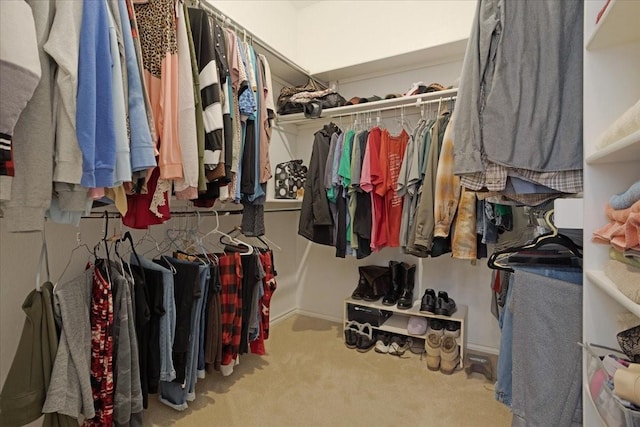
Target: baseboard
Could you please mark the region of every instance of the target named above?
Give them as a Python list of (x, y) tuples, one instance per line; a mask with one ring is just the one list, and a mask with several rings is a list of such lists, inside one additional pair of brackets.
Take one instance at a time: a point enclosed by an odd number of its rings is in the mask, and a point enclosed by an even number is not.
[(292, 308), (292, 309), (273, 317), (269, 320), (270, 325), (275, 325), (283, 321), (296, 314), (297, 310), (296, 308)]
[(491, 347), (475, 344), (467, 344), (467, 349), (474, 351), (472, 350), (478, 351), (489, 354), (495, 355), (499, 355), (499, 349), (498, 349)]
[(323, 314), (311, 311), (300, 309), (296, 309), (295, 314), (301, 315), (309, 317), (316, 318), (336, 323), (342, 323), (343, 319), (341, 318), (330, 316)]

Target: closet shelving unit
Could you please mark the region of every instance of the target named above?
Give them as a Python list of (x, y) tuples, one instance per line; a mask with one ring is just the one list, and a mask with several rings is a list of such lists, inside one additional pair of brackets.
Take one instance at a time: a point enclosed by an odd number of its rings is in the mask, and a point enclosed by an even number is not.
[[(596, 244), (591, 241), (593, 231), (607, 223), (604, 211), (605, 204), (612, 194), (623, 191), (640, 178), (640, 131), (622, 139), (601, 150), (597, 150), (596, 143), (600, 135), (622, 114), (640, 99), (640, 2), (633, 0), (611, 0), (597, 25), (596, 17), (605, 4), (605, 0), (585, 1), (584, 100), (584, 264), (585, 268), (583, 290), (583, 341), (618, 348), (616, 334), (624, 328), (617, 322), (620, 314), (632, 313), (640, 324), (640, 306), (623, 295), (603, 271), (604, 264), (608, 259), (608, 245)], [(584, 376), (583, 381), (584, 422), (586, 426), (597, 426), (606, 425), (591, 398), (586, 368), (588, 360), (586, 354), (583, 365)]]
[(387, 332), (408, 337), (416, 338), (422, 340), (426, 340), (427, 334), (417, 335), (408, 333), (407, 329), (408, 321), (411, 316), (425, 317), (429, 320), (434, 319), (456, 322), (460, 324), (460, 336), (456, 340), (458, 344), (460, 356), (459, 368), (464, 368), (463, 364), (466, 345), (466, 333), (468, 306), (457, 304), (457, 310), (450, 316), (446, 316), (429, 313), (420, 312), (421, 300), (415, 300), (412, 308), (405, 310), (399, 309), (396, 305), (390, 306), (383, 305), (381, 300), (370, 302), (362, 300), (356, 300), (350, 297), (345, 300), (344, 309), (344, 326), (348, 320), (348, 306), (350, 305), (367, 307), (379, 310), (389, 311), (393, 313), (381, 326), (373, 326), (374, 330)]

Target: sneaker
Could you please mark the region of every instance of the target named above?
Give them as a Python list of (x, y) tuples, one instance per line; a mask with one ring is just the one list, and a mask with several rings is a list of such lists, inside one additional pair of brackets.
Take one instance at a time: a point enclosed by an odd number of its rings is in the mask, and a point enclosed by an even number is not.
[(444, 325), (442, 320), (438, 319), (429, 319), (428, 323), (427, 334), (435, 334), (439, 336), (445, 335), (444, 334)]
[(452, 374), (455, 370), (459, 363), (459, 350), (458, 345), (454, 337), (445, 335), (442, 339), (441, 346), (440, 357), (441, 355), (440, 368), (441, 372), (448, 375)]
[(435, 314), (446, 316), (451, 316), (456, 310), (456, 304), (454, 300), (448, 296), (447, 292), (441, 291), (438, 294), (436, 301)]
[(385, 354), (389, 352), (389, 350), (391, 342), (391, 338), (390, 334), (386, 333), (379, 333), (377, 337), (377, 339), (374, 350), (379, 353)]
[(389, 354), (397, 356), (402, 356), (408, 349), (412, 347), (413, 343), (412, 338), (408, 337), (397, 337), (398, 339), (392, 341), (389, 348)]
[(439, 369), (441, 360), (441, 347), (442, 335), (431, 333), (427, 335), (426, 345), (427, 361), (427, 366), (429, 370), (436, 371)]
[(461, 337), (460, 336), (460, 323), (455, 321), (445, 321), (444, 335), (447, 336), (451, 336), (455, 338)]

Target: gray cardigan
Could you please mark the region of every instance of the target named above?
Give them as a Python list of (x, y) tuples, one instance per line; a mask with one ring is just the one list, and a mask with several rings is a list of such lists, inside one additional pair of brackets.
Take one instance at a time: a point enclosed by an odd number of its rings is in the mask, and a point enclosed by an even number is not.
[(62, 327), (59, 346), (45, 403), (42, 412), (47, 413), (56, 412), (76, 418), (82, 414), (87, 419), (93, 418), (95, 414), (90, 378), (91, 346), (91, 329), (89, 316), (91, 293), (93, 269), (88, 269), (83, 274), (68, 282), (58, 284), (54, 290), (55, 308), (57, 317), (61, 322)]

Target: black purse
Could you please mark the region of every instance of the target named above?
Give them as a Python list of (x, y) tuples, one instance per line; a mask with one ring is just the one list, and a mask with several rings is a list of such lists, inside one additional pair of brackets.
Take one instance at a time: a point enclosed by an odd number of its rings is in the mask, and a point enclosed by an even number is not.
[(304, 165), (302, 160), (293, 160), (281, 163), (276, 165), (274, 178), (275, 186), (275, 199), (298, 199), (298, 192), (303, 188), (307, 175), (307, 167)]

